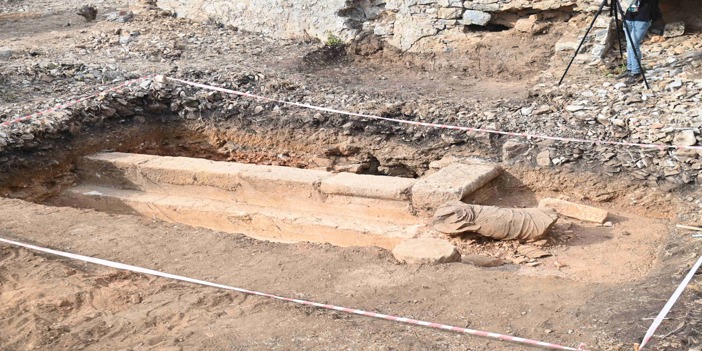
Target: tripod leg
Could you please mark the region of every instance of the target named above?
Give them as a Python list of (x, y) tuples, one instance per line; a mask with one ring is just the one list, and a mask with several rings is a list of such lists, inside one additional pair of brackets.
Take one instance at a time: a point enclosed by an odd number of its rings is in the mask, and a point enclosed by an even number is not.
[(619, 22), (619, 15), (617, 9), (616, 11), (617, 4), (617, 0), (612, 0), (612, 7), (615, 20), (616, 31), (619, 50), (620, 55), (620, 59), (623, 59), (623, 51), (621, 34), (620, 32), (622, 28), (620, 27)]
[[(598, 17), (602, 12), (604, 7), (608, 0), (603, 0), (596, 14), (587, 30), (577, 48), (562, 76), (558, 83), (559, 87), (561, 85), (573, 63), (575, 59), (583, 45), (594, 25)], [(612, 1), (618, 1), (614, 0)]]
[[(622, 17), (623, 21), (624, 31), (627, 36), (629, 43), (633, 45), (634, 41), (630, 31), (629, 27), (626, 22), (624, 13), (618, 0), (613, 0), (616, 5), (619, 12)], [(641, 69), (641, 74), (643, 78), (646, 88), (650, 89), (648, 81), (645, 75), (643, 67), (641, 63), (641, 59), (636, 49), (632, 51), (638, 64)]]

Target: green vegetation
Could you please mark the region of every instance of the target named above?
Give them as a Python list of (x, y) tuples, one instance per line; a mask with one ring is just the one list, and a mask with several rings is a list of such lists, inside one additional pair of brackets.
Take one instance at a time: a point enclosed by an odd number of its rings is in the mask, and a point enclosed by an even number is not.
[(343, 40), (342, 40), (331, 32), (327, 30), (327, 39), (325, 43), (326, 46), (334, 47), (344, 45), (344, 44)]

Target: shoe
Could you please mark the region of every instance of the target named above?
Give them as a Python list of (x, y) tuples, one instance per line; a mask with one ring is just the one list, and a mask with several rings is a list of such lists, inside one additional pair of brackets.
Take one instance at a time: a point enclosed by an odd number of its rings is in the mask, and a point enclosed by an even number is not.
[(623, 73), (617, 76), (616, 78), (617, 80), (621, 80), (630, 77), (632, 75), (631, 72), (627, 70)]
[(632, 85), (636, 84), (644, 80), (642, 74), (638, 73), (639, 74), (631, 74), (629, 78), (625, 81), (625, 84), (629, 86)]

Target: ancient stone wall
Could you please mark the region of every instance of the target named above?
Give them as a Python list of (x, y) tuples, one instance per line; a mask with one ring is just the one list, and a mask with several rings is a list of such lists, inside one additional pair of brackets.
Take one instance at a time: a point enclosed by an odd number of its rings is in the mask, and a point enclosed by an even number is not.
[(551, 22), (567, 19), (575, 11), (591, 11), (599, 4), (598, 0), (375, 0), (159, 0), (158, 5), (165, 9), (175, 11), (178, 16), (202, 20), (209, 20), (277, 38), (294, 39), (317, 38), (325, 42), (331, 34), (343, 40), (350, 40), (364, 30), (371, 31), (402, 51), (425, 52), (450, 51), (451, 47), (446, 41), (468, 40), (472, 31), (513, 29), (524, 32), (536, 33), (547, 30)]
[(164, 9), (173, 11), (180, 17), (186, 17), (201, 21), (208, 20), (227, 25), (231, 25), (243, 30), (259, 33), (275, 38), (294, 39), (318, 38), (326, 41), (330, 33), (343, 40), (348, 40), (355, 36), (362, 28), (364, 22), (374, 19), (383, 11), (383, 5), (380, 1), (368, 0), (158, 0), (158, 6)]

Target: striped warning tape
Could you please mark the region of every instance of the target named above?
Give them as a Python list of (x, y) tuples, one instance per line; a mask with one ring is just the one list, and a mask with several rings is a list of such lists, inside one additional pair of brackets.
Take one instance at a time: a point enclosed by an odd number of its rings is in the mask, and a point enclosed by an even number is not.
[(118, 269), (196, 284), (248, 294), (304, 305), (364, 316), (407, 324), (467, 334), (510, 342), (551, 349), (577, 351), (587, 351), (583, 343), (577, 348), (569, 347), (551, 343), (507, 335), (470, 329), (408, 318), (400, 317), (344, 307), (284, 297), (266, 293), (230, 286), (210, 282), (162, 272), (136, 266), (65, 252), (0, 238), (0, 242), (19, 247), (81, 261)]
[(115, 86), (97, 93), (84, 96), (80, 98), (73, 100), (69, 102), (59, 104), (49, 109), (42, 111), (29, 115), (2, 122), (0, 126), (7, 126), (19, 122), (27, 120), (38, 117), (42, 115), (50, 113), (59, 110), (64, 109), (79, 103), (96, 97), (102, 94), (117, 90), (124, 87), (129, 86), (142, 81), (150, 78), (155, 75), (149, 75), (143, 77), (127, 81)]
[(642, 350), (646, 344), (650, 341), (656, 331), (679, 298), (696, 273), (702, 265), (702, 255), (698, 260), (670, 298), (664, 307), (655, 319), (645, 335), (638, 349)]
[(690, 149), (702, 151), (702, 146), (684, 146), (661, 144), (648, 144), (624, 142), (582, 139), (561, 137), (496, 130), (482, 128), (466, 127), (433, 123), (422, 122), (391, 118), (352, 112), (301, 103), (291, 102), (233, 90), (208, 85), (175, 78), (170, 77), (166, 77), (167, 79), (192, 86), (215, 91), (272, 102), (305, 108), (319, 111), (339, 114), (370, 119), (381, 120), (405, 124), (436, 128), (477, 132), (482, 133), (504, 135), (525, 138), (532, 138), (576, 143), (601, 144), (664, 150), (671, 149)]

